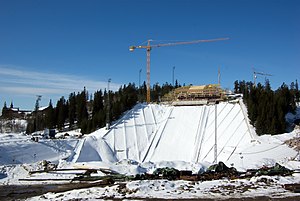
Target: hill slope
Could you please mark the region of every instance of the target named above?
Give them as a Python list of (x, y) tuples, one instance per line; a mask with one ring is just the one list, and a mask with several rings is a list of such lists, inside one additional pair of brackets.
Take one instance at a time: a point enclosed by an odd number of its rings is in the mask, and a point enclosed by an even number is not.
[[(126, 159), (134, 160), (140, 162), (181, 161), (197, 163), (206, 161), (212, 163), (214, 159), (215, 127), (215, 105), (193, 106), (173, 106), (150, 104), (138, 104), (131, 110), (126, 113), (119, 121), (112, 125), (110, 130), (101, 129), (93, 133), (82, 142), (80, 149), (78, 148), (75, 155), (72, 159), (73, 162), (86, 162), (93, 161), (114, 162)], [(241, 149), (254, 142), (257, 137), (252, 130), (245, 115), (244, 106), (241, 102), (235, 103), (223, 102), (217, 105), (217, 124), (218, 160), (231, 162), (231, 158), (239, 156)]]

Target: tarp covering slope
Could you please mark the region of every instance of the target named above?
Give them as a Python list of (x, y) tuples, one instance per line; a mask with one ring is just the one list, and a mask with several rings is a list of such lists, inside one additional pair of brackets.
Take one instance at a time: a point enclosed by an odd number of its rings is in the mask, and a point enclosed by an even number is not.
[[(182, 106), (178, 107), (174, 106), (153, 104), (139, 104), (125, 114), (121, 119), (111, 126), (110, 130), (101, 129), (93, 133), (85, 139), (79, 150), (77, 150), (77, 157), (73, 159), (73, 162), (106, 161), (119, 161), (125, 159), (129, 159), (141, 162), (145, 162), (150, 161), (154, 162), (165, 161), (183, 161), (196, 163), (206, 161), (213, 162), (214, 158), (215, 130), (215, 119), (217, 123), (218, 160), (227, 161), (236, 153), (237, 147), (245, 143), (249, 143), (253, 138), (253, 134), (250, 129), (247, 118), (240, 103), (234, 103), (222, 102), (216, 106), (214, 105), (192, 106)], [(215, 110), (217, 107), (217, 116), (215, 116)]]

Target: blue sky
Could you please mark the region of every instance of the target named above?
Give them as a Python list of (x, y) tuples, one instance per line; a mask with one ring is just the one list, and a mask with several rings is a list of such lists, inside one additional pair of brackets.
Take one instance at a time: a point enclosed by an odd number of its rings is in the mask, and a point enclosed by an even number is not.
[[(151, 84), (158, 83), (162, 84), (166, 82), (172, 83), (172, 70), (175, 65), (175, 78), (181, 83), (197, 85), (213, 83), (217, 83), (217, 77), (218, 67), (221, 71), (221, 84), (223, 88), (233, 88), (234, 80), (241, 80), (252, 81), (253, 67), (262, 72), (273, 74), (269, 78), (273, 89), (277, 89), (283, 82), (290, 83), (300, 78), (300, 1), (294, 0), (161, 0), (154, 1), (146, 0), (80, 0), (0, 0), (0, 107), (2, 108), (5, 100), (9, 106), (12, 100), (15, 106), (25, 109), (33, 109), (37, 95), (43, 95), (41, 105), (48, 105), (50, 98), (56, 104), (57, 99), (63, 96), (68, 97), (69, 93), (81, 91), (85, 85), (90, 93), (107, 87), (107, 79), (112, 78), (111, 89), (118, 89), (120, 85), (132, 82), (139, 84), (139, 70), (142, 69), (141, 80), (146, 80), (146, 51), (142, 48), (130, 53), (128, 49), (129, 45), (142, 45), (149, 39), (154, 40), (152, 44), (229, 37), (231, 40), (224, 41), (167, 47), (153, 48), (151, 52)], [(258, 81), (264, 82), (265, 77), (258, 77)]]

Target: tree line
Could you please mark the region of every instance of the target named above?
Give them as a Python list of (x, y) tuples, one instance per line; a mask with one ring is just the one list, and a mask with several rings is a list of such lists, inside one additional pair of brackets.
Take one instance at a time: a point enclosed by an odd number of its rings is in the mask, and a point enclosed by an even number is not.
[[(139, 102), (146, 102), (146, 83), (144, 82), (139, 88), (133, 83), (121, 86), (118, 91), (99, 90), (90, 95), (86, 89), (86, 88), (76, 94), (75, 92), (71, 93), (67, 100), (63, 95), (57, 102), (55, 107), (50, 99), (48, 107), (42, 111), (39, 110), (38, 101), (37, 101), (35, 109), (29, 118), (26, 133), (32, 133), (47, 128), (51, 129), (66, 130), (70, 130), (80, 128), (82, 134), (90, 133), (105, 126), (108, 121), (110, 123), (116, 120), (126, 111), (130, 109)], [(154, 103), (160, 101), (160, 97), (168, 93), (175, 88), (180, 86), (177, 81), (175, 87), (168, 83), (166, 83), (161, 86), (156, 82), (151, 89), (151, 99)]]
[(264, 85), (258, 83), (256, 87), (252, 82), (240, 81), (236, 80), (234, 83), (234, 92), (243, 94), (243, 100), (247, 107), (248, 111), (248, 115), (250, 122), (255, 128), (258, 135), (265, 134), (277, 134), (286, 132), (288, 126), (286, 122), (285, 116), (288, 112), (295, 113), (296, 107), (296, 102), (299, 102), (300, 97), (300, 93), (297, 80), (291, 83), (290, 86), (284, 83), (275, 91), (272, 90), (269, 80), (266, 80)]
[[(81, 92), (74, 93), (70, 93), (67, 99), (63, 96), (58, 100), (54, 107), (51, 99), (47, 108), (41, 111), (37, 101), (35, 105), (35, 109), (27, 119), (28, 122), (26, 132), (31, 133), (45, 129), (45, 128), (63, 130), (81, 129), (81, 133), (86, 134), (94, 131), (105, 126), (108, 121), (110, 123), (120, 118), (125, 111), (129, 110), (138, 102), (146, 102), (146, 83), (144, 82), (141, 86), (137, 87), (133, 82), (122, 86), (116, 91), (99, 90), (90, 95), (85, 87)], [(295, 113), (296, 107), (296, 102), (300, 102), (300, 93), (297, 80), (289, 85), (283, 83), (276, 91), (272, 90), (268, 79), (263, 86), (260, 82), (255, 87), (252, 82), (240, 81), (236, 80), (234, 83), (234, 92), (243, 94), (243, 100), (248, 109), (248, 115), (250, 122), (255, 128), (258, 135), (265, 134), (275, 134), (284, 133), (288, 126), (285, 119), (285, 115), (289, 112)], [(174, 89), (182, 86), (176, 81), (175, 87), (172, 84), (166, 83), (161, 86), (157, 83), (151, 87), (151, 100), (154, 102), (160, 102), (160, 98)], [(5, 102), (2, 112), (2, 117), (9, 118), (9, 109)], [(12, 103), (10, 108), (13, 108)]]

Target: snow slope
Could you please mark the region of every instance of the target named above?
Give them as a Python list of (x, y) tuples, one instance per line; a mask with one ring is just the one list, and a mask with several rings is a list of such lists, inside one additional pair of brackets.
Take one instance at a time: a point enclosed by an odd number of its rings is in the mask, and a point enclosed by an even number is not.
[[(126, 160), (133, 160), (140, 163), (151, 162), (158, 163), (164, 161), (183, 161), (192, 164), (202, 163), (211, 164), (214, 160), (215, 128), (215, 120), (217, 120), (217, 147), (218, 161), (223, 161), (228, 165), (232, 165), (241, 170), (249, 168), (261, 167), (263, 165), (274, 164), (275, 161), (284, 163), (297, 155), (297, 152), (284, 144), (285, 137), (265, 135), (260, 137), (256, 135), (254, 129), (249, 124), (246, 108), (241, 100), (235, 103), (222, 102), (216, 106), (214, 105), (192, 106), (176, 106), (152, 104), (139, 104), (125, 114), (121, 119), (111, 126), (110, 130), (101, 129), (86, 137), (77, 148), (75, 156), (70, 160), (73, 162), (84, 162), (101, 161), (108, 163)], [(296, 131), (285, 135), (291, 138), (296, 135)], [(217, 106), (217, 118), (215, 118), (215, 110)]]
[[(205, 161), (213, 162), (214, 158), (215, 130), (215, 106), (213, 105), (193, 106), (171, 107), (171, 112), (161, 133), (155, 147), (151, 147), (151, 151), (146, 160), (154, 161), (169, 160), (179, 160), (198, 163)], [(241, 143), (250, 142), (252, 138), (239, 104), (222, 103), (217, 106), (217, 126), (218, 156), (219, 160), (227, 161), (234, 152), (236, 147)]]
[(217, 107), (217, 118), (215, 118), (216, 105), (190, 106), (181, 106), (179, 107), (166, 105), (148, 104), (138, 104), (131, 110), (124, 115), (119, 121), (112, 125), (110, 130), (101, 129), (93, 133), (82, 142), (75, 155), (77, 156), (72, 159), (73, 162), (85, 162), (96, 161), (113, 162), (128, 159), (140, 162), (181, 161), (195, 163), (204, 162), (206, 161), (212, 163), (214, 159), (215, 129), (215, 120), (217, 119), (218, 160), (226, 162), (237, 156), (240, 151), (240, 147), (245, 147), (257, 138), (248, 123), (245, 109), (241, 102), (235, 103), (221, 102)]

